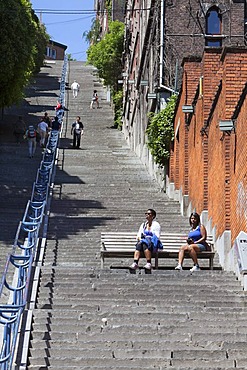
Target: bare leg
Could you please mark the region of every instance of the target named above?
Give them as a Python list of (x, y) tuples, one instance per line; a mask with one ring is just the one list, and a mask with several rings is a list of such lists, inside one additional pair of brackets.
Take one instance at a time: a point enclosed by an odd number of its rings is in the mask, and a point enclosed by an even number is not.
[(147, 261), (152, 259), (151, 258), (152, 255), (150, 250), (146, 249), (144, 252), (145, 256)]
[(136, 250), (134, 254), (134, 260), (139, 260), (140, 256), (140, 251)]
[(193, 244), (189, 246), (188, 250), (191, 257), (194, 263), (194, 264), (198, 264), (197, 253), (198, 251), (199, 253), (200, 249), (196, 244)]
[(187, 249), (188, 251), (188, 245), (184, 246), (182, 246), (179, 251), (178, 260), (179, 258), (178, 263), (182, 266), (184, 258), (185, 252)]

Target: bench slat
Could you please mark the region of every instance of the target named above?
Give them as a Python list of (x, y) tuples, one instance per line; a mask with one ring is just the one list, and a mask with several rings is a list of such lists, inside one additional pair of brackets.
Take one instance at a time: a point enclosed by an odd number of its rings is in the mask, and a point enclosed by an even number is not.
[[(104, 258), (132, 258), (135, 250), (136, 238), (137, 234), (134, 232), (101, 232), (101, 266), (103, 269), (104, 263)], [(187, 235), (180, 233), (161, 233), (160, 239), (163, 245), (163, 250), (160, 250), (156, 253), (152, 253), (152, 258), (155, 258), (155, 268), (158, 268), (158, 258), (177, 258), (180, 246), (186, 243)], [(204, 251), (197, 254), (198, 259), (209, 259), (209, 265), (210, 269), (213, 269), (213, 259), (215, 254), (214, 251), (213, 236), (208, 234), (207, 241), (211, 247), (211, 251)], [(185, 258), (190, 258), (189, 254), (185, 252)]]

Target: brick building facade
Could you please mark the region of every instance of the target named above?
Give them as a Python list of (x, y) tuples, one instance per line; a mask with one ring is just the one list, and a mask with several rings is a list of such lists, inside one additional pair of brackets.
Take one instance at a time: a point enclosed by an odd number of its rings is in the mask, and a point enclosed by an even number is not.
[[(246, 162), (247, 152), (247, 128), (246, 124), (247, 106), (246, 94), (247, 90), (247, 48), (226, 47), (222, 49), (207, 48), (201, 60), (195, 59), (185, 59), (183, 65), (183, 78), (174, 123), (175, 137), (171, 153), (167, 190), (169, 195), (181, 201), (183, 213), (188, 214), (193, 210), (206, 215), (205, 220), (219, 241), (218, 246), (222, 264), (227, 266), (228, 253), (239, 232), (247, 230), (247, 166)], [(193, 113), (184, 112), (186, 107), (193, 107)]]
[[(174, 86), (174, 82), (175, 75), (181, 76), (182, 70), (181, 62), (184, 56), (193, 55), (202, 56), (203, 51), (205, 46), (221, 47), (237, 45), (244, 45), (245, 41), (244, 37), (245, 29), (244, 17), (245, 12), (244, 1), (232, 1), (228, 0), (212, 1), (202, 1), (194, 0), (188, 1), (170, 0), (165, 2), (165, 17), (164, 34), (165, 50), (164, 57), (165, 79), (164, 83), (170, 86)], [(179, 69), (176, 72), (175, 68)]]
[(145, 134), (148, 123), (148, 112), (158, 112), (165, 106), (167, 98), (175, 91), (179, 91), (181, 84), (183, 70), (182, 61), (184, 57), (193, 58), (197, 57), (202, 58), (204, 48), (220, 49), (224, 47), (245, 45), (245, 31), (246, 5), (244, 0), (206, 0), (192, 0), (188, 1), (180, 0), (130, 0), (126, 1), (125, 26), (126, 24), (123, 79), (124, 83), (123, 87), (124, 93), (123, 131), (126, 139), (131, 147), (147, 166), (149, 170), (158, 180), (162, 179), (163, 175), (156, 166), (147, 148)]
[(49, 40), (49, 42), (46, 48), (46, 51), (45, 58), (49, 60), (64, 60), (65, 52), (67, 48), (67, 46), (65, 45), (52, 40)]

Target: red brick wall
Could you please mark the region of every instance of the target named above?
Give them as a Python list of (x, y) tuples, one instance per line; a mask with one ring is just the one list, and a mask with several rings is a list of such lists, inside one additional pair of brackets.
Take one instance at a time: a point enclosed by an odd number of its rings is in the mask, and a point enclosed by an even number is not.
[(246, 123), (247, 105), (247, 101), (246, 99), (243, 105), (239, 116), (236, 123), (236, 134), (232, 136), (232, 146), (233, 150), (231, 172), (231, 217), (231, 226), (234, 231), (234, 234), (237, 235), (242, 230), (247, 231), (247, 163), (247, 127)]
[[(183, 83), (179, 102), (175, 118), (175, 129), (178, 133), (174, 141), (170, 166), (171, 180), (175, 185), (175, 189), (182, 190), (183, 195), (188, 195), (193, 206), (199, 214), (204, 210), (208, 210), (209, 217), (216, 229), (219, 236), (226, 230), (232, 230), (232, 242), (241, 230), (246, 231), (247, 225), (247, 131), (246, 125), (247, 105), (243, 92), (247, 79), (247, 50), (243, 49), (225, 48), (221, 54), (212, 50), (206, 50), (202, 62), (186, 61), (184, 65)], [(185, 123), (185, 115), (182, 111), (182, 105), (188, 104), (195, 99), (196, 83), (203, 74), (203, 96), (199, 95), (195, 103), (195, 112), (188, 128)], [(236, 118), (236, 130), (229, 135), (219, 130), (219, 120), (231, 119), (234, 114)], [(223, 89), (218, 89), (221, 81)], [(179, 130), (176, 128), (180, 120)], [(191, 78), (187, 79), (189, 73)]]

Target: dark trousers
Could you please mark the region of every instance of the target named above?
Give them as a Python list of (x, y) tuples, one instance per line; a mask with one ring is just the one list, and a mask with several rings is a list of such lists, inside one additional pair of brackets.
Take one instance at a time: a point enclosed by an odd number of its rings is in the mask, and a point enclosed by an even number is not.
[(80, 147), (81, 135), (82, 134), (76, 134), (74, 131), (73, 138), (73, 147), (77, 147), (78, 148)]

